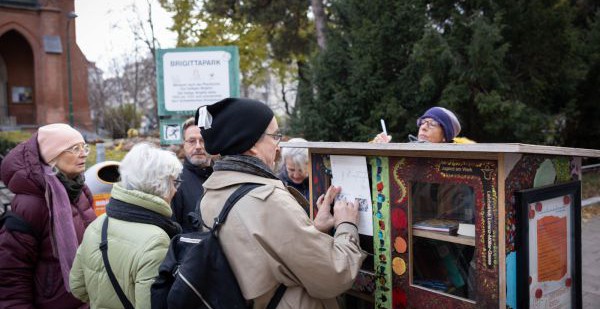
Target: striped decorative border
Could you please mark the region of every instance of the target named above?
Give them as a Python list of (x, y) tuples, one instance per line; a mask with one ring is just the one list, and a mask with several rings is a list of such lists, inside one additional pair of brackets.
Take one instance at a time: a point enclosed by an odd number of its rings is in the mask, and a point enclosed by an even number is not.
[(391, 259), (390, 232), (391, 234), (390, 217), (389, 190), (388, 186), (389, 182), (389, 162), (387, 157), (371, 157), (372, 175), (372, 186), (373, 214), (374, 218), (373, 223), (373, 230), (374, 258), (376, 282), (375, 301), (375, 308), (392, 308), (392, 284)]

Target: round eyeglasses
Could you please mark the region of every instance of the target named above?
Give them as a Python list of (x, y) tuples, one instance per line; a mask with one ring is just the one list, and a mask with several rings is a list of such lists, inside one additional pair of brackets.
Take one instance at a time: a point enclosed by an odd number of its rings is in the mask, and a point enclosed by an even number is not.
[(184, 141), (187, 145), (191, 146), (195, 146), (200, 144), (200, 145), (204, 143), (203, 139), (195, 139), (191, 138), (189, 139)]
[(432, 119), (424, 119), (420, 121), (419, 126), (421, 126), (424, 124), (430, 129), (431, 129), (435, 128), (440, 127), (440, 123)]
[(90, 152), (90, 148), (89, 144), (77, 144), (65, 150), (67, 152), (69, 152), (75, 155), (78, 155), (82, 154), (87, 156)]

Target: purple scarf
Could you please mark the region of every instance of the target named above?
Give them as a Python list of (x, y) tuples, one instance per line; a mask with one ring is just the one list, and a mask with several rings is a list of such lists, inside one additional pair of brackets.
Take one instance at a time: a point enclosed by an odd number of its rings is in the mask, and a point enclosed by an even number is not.
[(44, 177), (46, 184), (46, 199), (49, 209), (51, 229), (50, 230), (50, 236), (54, 253), (59, 258), (64, 285), (67, 291), (70, 292), (69, 279), (69, 275), (76, 253), (78, 246), (78, 242), (72, 216), (71, 204), (66, 190), (50, 166), (43, 164)]

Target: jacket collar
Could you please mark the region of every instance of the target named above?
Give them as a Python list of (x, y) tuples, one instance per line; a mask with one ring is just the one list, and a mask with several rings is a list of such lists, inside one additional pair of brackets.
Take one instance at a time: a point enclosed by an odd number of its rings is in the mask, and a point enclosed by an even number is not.
[(188, 157), (184, 157), (184, 160), (183, 165), (184, 169), (189, 171), (194, 174), (200, 179), (204, 179), (208, 178), (213, 171), (213, 170), (212, 166), (198, 166), (191, 163), (187, 158)]
[(281, 180), (277, 179), (271, 179), (245, 173), (233, 171), (214, 171), (213, 173), (207, 180), (203, 185), (207, 189), (211, 189), (215, 190), (230, 186), (237, 185), (245, 183), (256, 183), (260, 184), (269, 185), (286, 190), (286, 188)]
[(136, 190), (129, 190), (122, 187), (117, 183), (115, 183), (111, 191), (111, 196), (116, 199), (120, 200), (124, 202), (138, 206), (152, 211), (160, 214), (166, 217), (172, 217), (172, 211), (170, 205), (163, 199), (157, 196), (156, 196)]

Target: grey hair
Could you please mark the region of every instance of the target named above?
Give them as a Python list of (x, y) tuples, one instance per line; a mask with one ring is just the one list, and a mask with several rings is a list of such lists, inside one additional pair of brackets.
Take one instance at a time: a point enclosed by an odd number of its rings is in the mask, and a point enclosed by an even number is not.
[(119, 167), (121, 179), (119, 183), (121, 187), (130, 190), (136, 190), (163, 198), (169, 196), (171, 188), (171, 178), (176, 179), (181, 172), (183, 168), (181, 163), (173, 152), (161, 149), (153, 144), (143, 142), (135, 145), (125, 156)]
[(185, 134), (185, 132), (187, 129), (188, 128), (194, 125), (195, 125), (195, 119), (196, 118), (192, 117), (184, 121), (183, 125), (182, 126), (182, 132), (184, 136)]
[[(296, 167), (297, 167), (304, 173), (306, 172), (308, 161), (308, 148), (298, 148), (282, 147), (281, 149), (282, 163), (284, 167), (286, 159), (290, 158)], [(300, 138), (292, 138), (286, 142), (293, 142), (298, 143), (307, 142), (307, 140)]]

